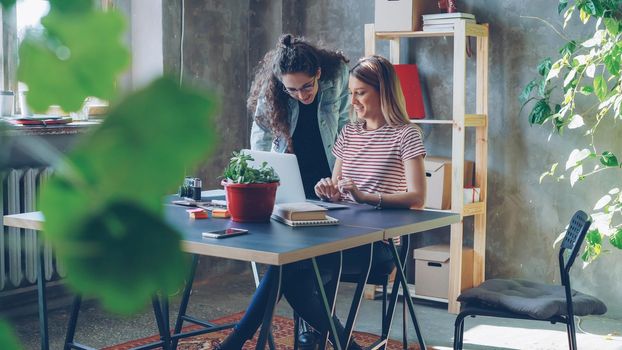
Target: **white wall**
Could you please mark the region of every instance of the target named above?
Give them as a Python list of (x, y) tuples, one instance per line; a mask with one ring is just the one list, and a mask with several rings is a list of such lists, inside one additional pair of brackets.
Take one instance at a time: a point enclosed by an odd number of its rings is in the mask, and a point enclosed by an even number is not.
[(131, 89), (135, 90), (145, 85), (155, 78), (161, 76), (163, 72), (162, 21), (162, 0), (131, 0), (131, 6), (130, 10), (131, 18), (131, 40), (132, 59), (131, 76)]

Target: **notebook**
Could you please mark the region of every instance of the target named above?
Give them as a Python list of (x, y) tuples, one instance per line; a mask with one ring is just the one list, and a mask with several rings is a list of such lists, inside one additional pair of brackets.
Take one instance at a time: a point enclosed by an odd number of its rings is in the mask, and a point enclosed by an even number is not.
[(316, 226), (333, 225), (337, 225), (340, 221), (338, 219), (331, 217), (327, 215), (326, 219), (320, 220), (304, 220), (292, 221), (281, 217), (277, 215), (272, 215), (271, 218), (277, 221), (281, 222), (285, 224), (293, 227), (308, 226)]
[(280, 180), (280, 184), (277, 189), (276, 199), (276, 203), (285, 203), (302, 202), (306, 201), (320, 206), (329, 210), (334, 209), (344, 209), (349, 207), (347, 205), (316, 200), (312, 200), (306, 199), (301, 175), (296, 156), (293, 154), (260, 151), (244, 149), (243, 152), (252, 156), (255, 159), (248, 164), (257, 167), (258, 167), (265, 161), (268, 165), (273, 167), (279, 176)]

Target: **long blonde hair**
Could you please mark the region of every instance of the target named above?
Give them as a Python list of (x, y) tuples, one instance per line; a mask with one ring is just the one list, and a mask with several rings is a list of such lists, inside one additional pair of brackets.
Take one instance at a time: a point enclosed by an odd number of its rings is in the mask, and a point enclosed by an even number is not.
[[(355, 78), (373, 87), (379, 94), (382, 114), (387, 124), (395, 126), (411, 124), (406, 112), (405, 100), (399, 79), (392, 64), (384, 57), (377, 55), (360, 58), (358, 62), (350, 71), (350, 75)], [(421, 130), (416, 124), (412, 124), (417, 129)]]

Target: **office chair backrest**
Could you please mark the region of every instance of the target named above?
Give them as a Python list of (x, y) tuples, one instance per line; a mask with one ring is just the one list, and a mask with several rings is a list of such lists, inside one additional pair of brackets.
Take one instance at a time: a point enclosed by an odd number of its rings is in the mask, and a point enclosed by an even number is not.
[[(589, 216), (584, 211), (578, 210), (573, 216), (570, 222), (564, 238), (561, 244), (559, 255), (560, 272), (562, 281), (562, 284), (566, 285), (568, 280), (568, 274), (581, 247), (591, 223)], [(570, 256), (564, 261), (564, 255), (567, 250), (570, 250)]]

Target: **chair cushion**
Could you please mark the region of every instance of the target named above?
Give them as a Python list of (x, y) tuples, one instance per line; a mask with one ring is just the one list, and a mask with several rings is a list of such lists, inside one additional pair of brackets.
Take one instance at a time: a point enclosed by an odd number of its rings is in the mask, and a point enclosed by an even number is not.
[[(469, 303), (477, 303), (481, 305), (529, 316), (536, 319), (548, 319), (554, 316), (567, 316), (564, 287), (560, 285), (551, 285), (516, 279), (492, 279), (486, 281), (477, 287), (466, 290), (458, 297), (457, 301)], [(600, 315), (605, 313), (607, 309), (604, 303), (595, 297), (572, 290), (573, 309), (575, 316)]]

